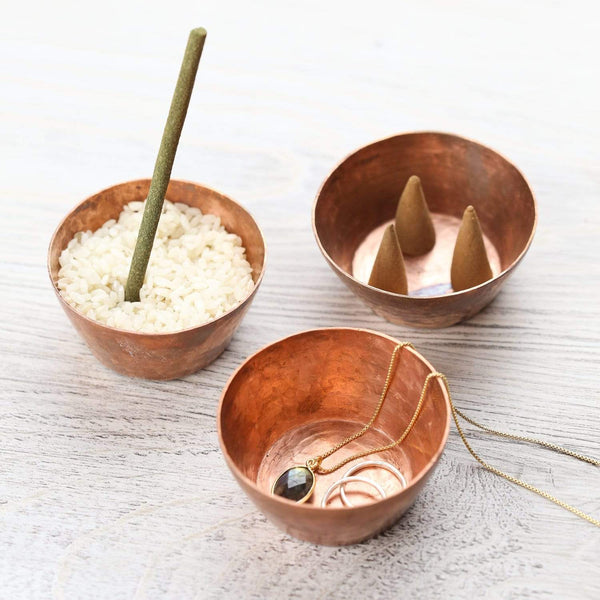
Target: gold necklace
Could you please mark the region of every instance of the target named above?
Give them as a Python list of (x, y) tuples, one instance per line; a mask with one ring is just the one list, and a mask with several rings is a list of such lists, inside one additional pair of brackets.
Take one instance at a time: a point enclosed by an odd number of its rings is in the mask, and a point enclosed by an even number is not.
[(330, 456), (346, 445), (362, 436), (370, 429), (380, 412), (386, 398), (393, 375), (394, 366), (399, 352), (404, 347), (415, 348), (410, 342), (402, 342), (395, 347), (391, 357), (385, 382), (377, 405), (371, 418), (365, 426), (357, 432), (318, 456), (308, 459), (304, 465), (299, 465), (286, 469), (274, 482), (271, 490), (273, 494), (301, 503), (306, 502), (313, 493), (317, 474), (330, 474), (355, 459), (391, 449), (403, 442), (412, 429), (420, 413), (430, 382), (435, 379), (442, 381), (447, 391), (450, 406), (454, 421), (462, 441), (469, 452), (485, 469), (505, 479), (541, 496), (600, 528), (600, 521), (578, 509), (560, 500), (547, 492), (514, 477), (485, 462), (470, 446), (459, 422), (459, 417), (471, 424), (488, 433), (509, 439), (536, 444), (596, 466), (600, 466), (600, 460), (594, 459), (552, 443), (530, 437), (512, 434), (493, 429), (475, 421), (456, 408), (452, 398), (447, 377), (438, 371), (429, 373), (424, 382), (416, 408), (410, 421), (400, 437), (392, 443), (372, 449), (357, 453), (344, 459), (332, 467), (326, 468), (322, 466), (322, 461)]
[(419, 401), (411, 419), (401, 436), (395, 441), (389, 444), (360, 452), (346, 458), (334, 466), (328, 468), (322, 467), (322, 461), (353, 441), (364, 435), (372, 426), (380, 412), (386, 398), (393, 375), (397, 356), (401, 349), (412, 344), (404, 341), (395, 347), (391, 357), (384, 385), (377, 405), (368, 423), (361, 429), (320, 455), (308, 459), (304, 465), (297, 465), (287, 469), (274, 481), (271, 490), (272, 494), (300, 503), (306, 502), (313, 493), (316, 482), (316, 475), (332, 473), (353, 460), (390, 449), (402, 443), (410, 432), (420, 412), (430, 379), (426, 380), (420, 395)]

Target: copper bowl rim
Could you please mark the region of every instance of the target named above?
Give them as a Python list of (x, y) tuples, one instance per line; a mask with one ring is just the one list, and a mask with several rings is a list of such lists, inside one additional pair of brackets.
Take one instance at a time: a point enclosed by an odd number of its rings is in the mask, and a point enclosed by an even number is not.
[[(450, 133), (429, 130), (400, 133), (385, 137), (360, 147), (346, 155), (330, 172), (320, 187), (313, 203), (312, 214), (312, 227), (315, 238), (321, 252), (329, 263), (341, 276), (349, 278), (360, 285), (392, 298), (407, 298), (416, 302), (434, 299), (453, 297), (462, 295), (484, 287), (490, 284), (515, 268), (523, 258), (531, 245), (537, 227), (538, 217), (538, 207), (534, 192), (521, 170), (517, 167), (501, 153), (490, 147), (469, 138)], [(435, 135), (454, 138), (474, 144), (494, 153), (515, 169), (526, 185), (530, 193), (534, 211), (534, 220), (530, 235), (522, 251), (510, 265), (495, 276), (480, 284), (460, 291), (441, 295), (413, 296), (388, 291), (372, 286), (357, 279), (338, 265), (327, 252), (322, 245), (316, 226), (316, 208), (323, 190), (333, 173), (345, 162), (360, 151), (395, 138), (416, 135)]]
[[(262, 496), (289, 508), (293, 508), (303, 511), (345, 511), (367, 511), (375, 505), (390, 503), (399, 496), (404, 494), (422, 479), (427, 476), (439, 459), (444, 450), (449, 436), (451, 412), (451, 408), (446, 386), (440, 385), (447, 410), (446, 424), (438, 448), (418, 475), (409, 481), (408, 485), (389, 496), (376, 502), (352, 507), (331, 507), (325, 508), (315, 505), (303, 503), (294, 503), (274, 495), (265, 493), (255, 482), (240, 471), (234, 461), (230, 456), (224, 444), (221, 425), (222, 410), (226, 394), (232, 382), (244, 366), (265, 350), (270, 347), (296, 337), (326, 331), (357, 331), (384, 338), (398, 344), (398, 340), (386, 334), (365, 328), (343, 327), (324, 327), (305, 330), (280, 339), (264, 346), (246, 358), (232, 373), (224, 387), (220, 397), (217, 412), (217, 431), (220, 448), (228, 466), (233, 473)], [(432, 372), (436, 372), (428, 360), (412, 347), (405, 347), (409, 351), (425, 364)]]
[(148, 182), (148, 177), (121, 182), (105, 188), (83, 200), (70, 210), (55, 229), (50, 241), (47, 254), (47, 268), (49, 277), (55, 291), (62, 305), (72, 311), (85, 320), (108, 331), (119, 333), (125, 332), (129, 335), (149, 338), (150, 337), (162, 338), (200, 329), (224, 319), (240, 308), (253, 298), (263, 278), (267, 261), (267, 247), (263, 233), (254, 216), (243, 206), (225, 194), (213, 188), (200, 183), (182, 179), (172, 180), (179, 183), (188, 184), (205, 188), (225, 197), (246, 212), (254, 223), (259, 233), (264, 250), (261, 271), (252, 289), (245, 298), (221, 316), (201, 324), (191, 327), (168, 332), (147, 333), (113, 327), (90, 318), (85, 315), (65, 300), (53, 279), (51, 269), (51, 250), (58, 232), (74, 211), (94, 196), (119, 186), (139, 182)]

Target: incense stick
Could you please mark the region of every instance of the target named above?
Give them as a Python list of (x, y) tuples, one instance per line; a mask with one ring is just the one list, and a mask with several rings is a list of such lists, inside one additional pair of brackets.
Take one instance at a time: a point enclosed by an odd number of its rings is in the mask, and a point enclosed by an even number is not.
[(157, 157), (143, 216), (138, 235), (125, 289), (125, 300), (135, 302), (140, 300), (140, 294), (158, 225), (173, 164), (194, 84), (195, 79), (207, 32), (201, 27), (190, 32), (186, 48)]

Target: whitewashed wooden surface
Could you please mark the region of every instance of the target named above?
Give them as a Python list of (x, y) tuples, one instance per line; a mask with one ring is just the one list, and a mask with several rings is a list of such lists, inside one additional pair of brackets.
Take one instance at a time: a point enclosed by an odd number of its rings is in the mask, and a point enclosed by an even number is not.
[[(410, 340), (450, 379), (458, 404), (477, 419), (518, 432), (543, 436), (600, 456), (600, 91), (599, 87), (600, 13), (596, 2), (323, 2), (36, 2), (3, 5), (0, 135), (2, 186), (0, 392), (0, 598), (6, 599), (419, 598), (600, 598), (600, 531), (544, 500), (480, 470), (453, 430), (439, 468), (411, 511), (390, 531), (364, 544), (345, 548), (318, 547), (291, 539), (269, 524), (239, 492), (219, 452), (214, 417), (220, 391), (234, 367), (259, 347), (298, 330), (323, 326), (361, 326)], [(188, 29), (204, 25), (209, 35), (173, 176), (207, 183), (247, 205), (264, 229), (270, 253), (266, 276), (253, 307), (226, 353), (206, 370), (183, 380), (161, 383), (125, 379), (98, 364), (67, 322), (53, 295), (46, 273), (45, 253), (52, 230), (74, 203), (113, 183), (150, 175)], [(413, 331), (384, 322), (356, 300), (333, 275), (318, 252), (310, 227), (311, 204), (321, 181), (344, 155), (367, 142), (398, 132), (424, 129), (449, 131), (477, 139), (510, 157), (527, 176), (539, 200), (539, 226), (532, 250), (494, 303), (470, 322), (446, 330)], [(474, 446), (491, 462), (600, 517), (600, 470), (529, 446), (474, 436)]]

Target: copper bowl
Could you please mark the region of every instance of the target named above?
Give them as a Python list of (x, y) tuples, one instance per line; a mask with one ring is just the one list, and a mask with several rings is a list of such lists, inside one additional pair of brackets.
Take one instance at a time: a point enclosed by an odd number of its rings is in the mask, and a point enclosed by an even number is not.
[[(313, 207), (313, 227), (317, 242), (328, 263), (350, 290), (382, 317), (396, 324), (436, 328), (448, 326), (473, 316), (490, 303), (527, 251), (533, 238), (537, 219), (536, 203), (532, 192), (521, 172), (502, 156), (480, 144), (454, 135), (431, 132), (398, 135), (378, 141), (360, 149), (343, 160), (328, 177), (319, 192)], [(410, 295), (391, 293), (368, 285), (367, 281), (385, 226), (393, 219), (399, 198), (406, 182), (412, 174), (420, 177), (436, 231), (436, 245), (432, 251), (421, 257), (405, 257)], [(464, 209), (470, 204), (475, 207), (482, 226), (494, 277), (480, 285), (462, 291), (450, 293), (450, 269), (454, 244)], [(413, 296), (420, 288), (444, 291), (424, 296)]]
[[(321, 509), (320, 500), (329, 485), (340, 478), (347, 467), (328, 475), (318, 475), (315, 490), (308, 503), (298, 504), (270, 494), (272, 482), (284, 470), (324, 451), (363, 427), (370, 418), (378, 401), (397, 340), (382, 334), (362, 329), (332, 328), (305, 331), (267, 346), (249, 358), (234, 372), (223, 391), (218, 410), (218, 431), (221, 448), (229, 468), (246, 494), (271, 521), (290, 535), (319, 544), (342, 545), (360, 542), (391, 526), (412, 504), (439, 460), (449, 433), (450, 409), (446, 390), (437, 380), (429, 387), (422, 410), (413, 429), (401, 445), (369, 458), (391, 462), (405, 475), (408, 485), (403, 490), (395, 478), (382, 469), (373, 469), (372, 475), (391, 495), (378, 502), (366, 494), (361, 505), (349, 509), (333, 502)], [(412, 417), (426, 376), (434, 369), (418, 352), (404, 347), (399, 356), (392, 382), (381, 412), (371, 430), (323, 462), (329, 466), (356, 452), (386, 444), (398, 437)]]
[(246, 251), (246, 257), (253, 270), (254, 289), (240, 304), (219, 318), (199, 326), (170, 333), (150, 334), (117, 329), (90, 319), (79, 312), (64, 300), (57, 287), (60, 254), (77, 232), (84, 230), (96, 230), (108, 220), (117, 218), (124, 205), (133, 201), (143, 201), (147, 196), (151, 180), (143, 179), (117, 185), (102, 191), (82, 202), (69, 213), (57, 228), (50, 243), (48, 257), (48, 270), (55, 291), (63, 309), (99, 361), (112, 369), (126, 375), (157, 380), (173, 379), (190, 374), (208, 365), (224, 351), (248, 309), (262, 280), (265, 262), (265, 243), (258, 225), (246, 210), (228, 197), (196, 183), (172, 180), (169, 185), (166, 196), (171, 201), (184, 203), (219, 216), (226, 229), (240, 236)]

